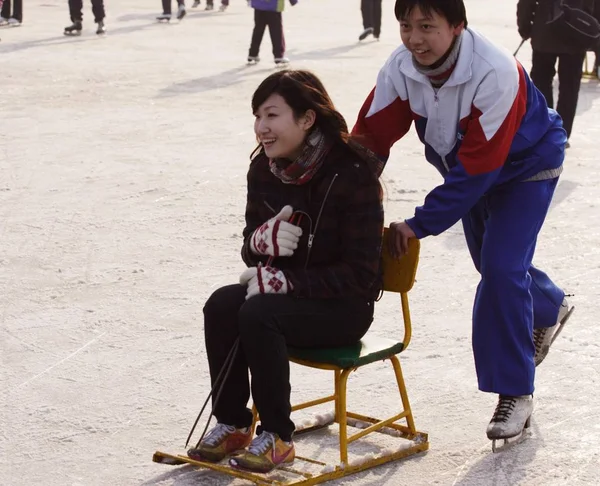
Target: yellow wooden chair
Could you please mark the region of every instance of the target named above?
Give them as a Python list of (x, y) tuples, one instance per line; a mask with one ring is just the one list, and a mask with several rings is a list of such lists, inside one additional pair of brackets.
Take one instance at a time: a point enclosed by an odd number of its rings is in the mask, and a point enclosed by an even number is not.
[[(418, 240), (410, 239), (408, 253), (398, 260), (391, 257), (385, 244), (383, 254), (383, 290), (400, 294), (401, 307), (404, 326), (404, 335), (402, 341), (366, 335), (360, 342), (353, 346), (337, 348), (317, 348), (289, 349), (290, 361), (304, 366), (334, 371), (334, 394), (292, 406), (292, 412), (329, 402), (335, 402), (333, 422), (339, 423), (339, 463), (330, 465), (311, 458), (296, 456), (297, 460), (321, 467), (321, 474), (312, 474), (290, 467), (279, 468), (300, 478), (289, 480), (273, 479), (270, 475), (254, 474), (236, 470), (224, 465), (194, 461), (186, 456), (156, 452), (153, 461), (162, 463), (177, 464), (188, 463), (222, 472), (232, 476), (246, 479), (260, 485), (280, 485), (309, 486), (342, 477), (427, 450), (429, 446), (427, 434), (416, 430), (399, 360), (397, 356), (407, 348), (411, 338), (411, 321), (408, 299), (408, 293), (414, 284), (418, 264), (420, 244)], [(347, 380), (351, 372), (369, 364), (389, 360), (394, 369), (399, 397), (399, 410), (393, 415), (385, 419), (378, 419), (348, 411), (346, 405)], [(348, 444), (374, 432), (387, 433), (398, 438), (403, 444), (396, 449), (383, 448), (381, 454), (354, 461), (348, 461)], [(352, 435), (348, 435), (348, 425), (361, 425), (368, 425)], [(306, 433), (330, 424), (322, 424), (298, 430), (296, 434)], [(259, 416), (254, 407), (254, 428)], [(387, 228), (384, 234), (384, 244), (387, 243)], [(406, 425), (396, 422), (406, 420)]]

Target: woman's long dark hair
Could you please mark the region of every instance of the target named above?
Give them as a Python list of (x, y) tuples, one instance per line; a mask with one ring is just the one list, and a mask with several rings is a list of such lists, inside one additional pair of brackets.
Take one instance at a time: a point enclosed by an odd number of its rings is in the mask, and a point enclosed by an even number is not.
[[(365, 161), (377, 176), (380, 164), (375, 156), (350, 138), (347, 124), (344, 118), (336, 109), (322, 82), (314, 73), (306, 70), (286, 70), (276, 72), (267, 77), (258, 87), (253, 95), (251, 104), (253, 113), (257, 112), (259, 108), (272, 94), (279, 94), (291, 108), (297, 120), (309, 110), (313, 110), (316, 114), (315, 125), (330, 139), (349, 148)], [(261, 149), (260, 144), (251, 154), (252, 159)]]

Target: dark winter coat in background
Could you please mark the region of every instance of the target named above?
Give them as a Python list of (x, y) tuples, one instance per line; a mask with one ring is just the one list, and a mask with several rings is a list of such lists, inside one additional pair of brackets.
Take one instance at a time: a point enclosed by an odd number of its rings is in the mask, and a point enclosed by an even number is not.
[[(582, 51), (581, 49), (571, 46), (562, 38), (557, 37), (546, 24), (552, 17), (552, 13), (557, 0), (519, 0), (517, 6), (517, 24), (519, 33), (522, 38), (526, 40), (531, 39), (532, 48), (537, 51), (546, 53), (559, 54), (576, 54)], [(566, 0), (565, 3), (572, 7), (581, 9), (592, 15), (600, 21), (600, 0)]]
[[(286, 205), (291, 205), (295, 211), (303, 211), (310, 216), (303, 216), (300, 222), (303, 232), (299, 245), (293, 256), (276, 258), (271, 265), (284, 271), (293, 288), (291, 295), (301, 298), (362, 298), (373, 301), (381, 289), (381, 250), (384, 219), (380, 183), (364, 160), (346, 146), (339, 143), (332, 148), (321, 167), (310, 181), (302, 185), (285, 184), (270, 171), (268, 158), (262, 151), (252, 160), (248, 174), (248, 189), (242, 257), (247, 266), (256, 266), (259, 262), (266, 263), (268, 257), (256, 256), (249, 248), (250, 237), (256, 229), (279, 212)], [(309, 249), (309, 238), (313, 245)]]

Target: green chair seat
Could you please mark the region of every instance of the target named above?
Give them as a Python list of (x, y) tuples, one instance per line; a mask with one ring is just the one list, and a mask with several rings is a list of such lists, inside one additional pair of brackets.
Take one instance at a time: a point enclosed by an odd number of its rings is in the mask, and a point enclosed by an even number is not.
[(334, 348), (288, 348), (289, 357), (292, 361), (297, 360), (305, 362), (312, 362), (316, 364), (326, 364), (336, 366), (342, 369), (362, 366), (374, 362), (399, 354), (403, 350), (404, 344), (395, 340), (374, 336), (366, 336), (354, 345)]

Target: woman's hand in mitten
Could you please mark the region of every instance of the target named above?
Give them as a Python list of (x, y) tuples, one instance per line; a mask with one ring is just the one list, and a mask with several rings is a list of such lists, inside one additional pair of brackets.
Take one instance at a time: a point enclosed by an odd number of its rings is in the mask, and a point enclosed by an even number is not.
[(302, 234), (302, 229), (288, 222), (293, 213), (293, 208), (286, 204), (276, 216), (270, 219), (261, 226), (255, 230), (250, 239), (250, 247), (253, 253), (260, 255), (266, 255), (275, 257), (282, 256), (291, 256), (298, 247), (298, 243)]
[(273, 267), (260, 265), (257, 267), (250, 267), (243, 272), (240, 277), (240, 284), (247, 287), (246, 300), (258, 294), (287, 294), (291, 287), (283, 271)]

